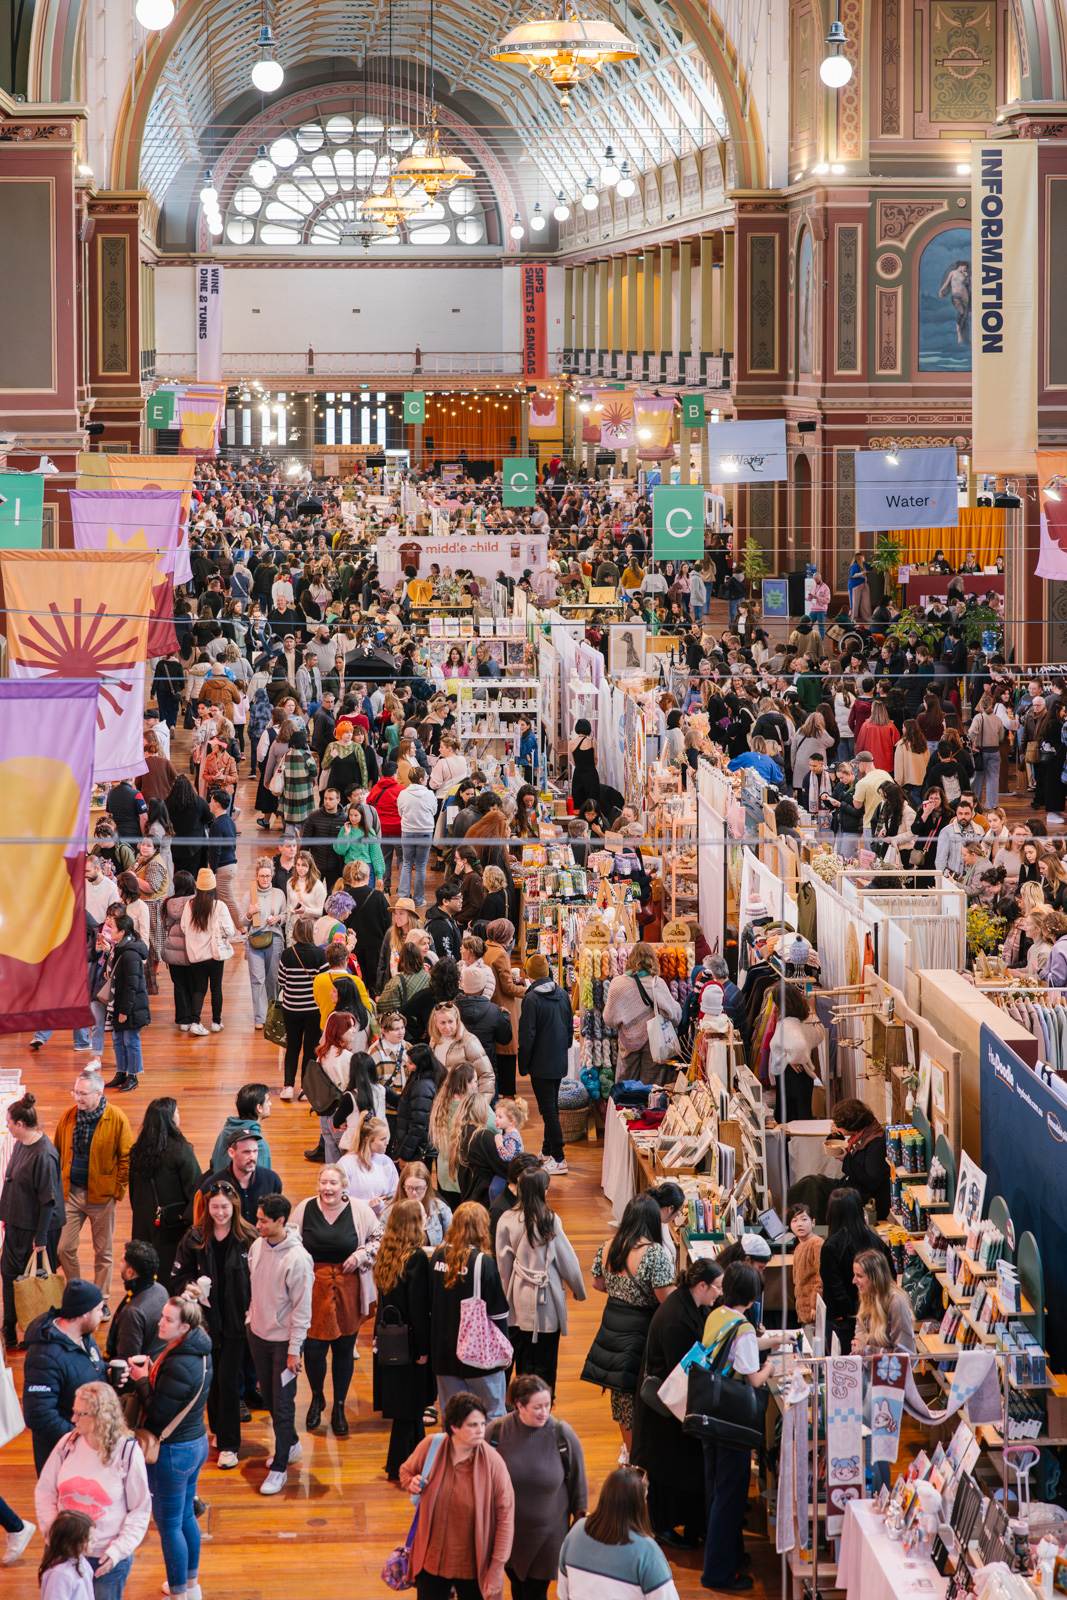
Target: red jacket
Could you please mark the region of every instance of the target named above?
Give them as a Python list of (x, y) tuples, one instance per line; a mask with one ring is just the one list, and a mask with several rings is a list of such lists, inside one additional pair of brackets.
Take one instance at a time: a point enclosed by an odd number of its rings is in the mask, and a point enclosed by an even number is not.
[(379, 817), (383, 836), (392, 837), (401, 835), (401, 822), (397, 804), (397, 797), (400, 792), (400, 786), (395, 776), (381, 778), (368, 793), (367, 801), (376, 811)]

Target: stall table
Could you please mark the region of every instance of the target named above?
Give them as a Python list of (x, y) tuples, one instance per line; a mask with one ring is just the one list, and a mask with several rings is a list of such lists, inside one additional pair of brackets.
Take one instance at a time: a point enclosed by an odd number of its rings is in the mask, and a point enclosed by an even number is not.
[(851, 1501), (846, 1508), (837, 1574), (836, 1587), (844, 1590), (849, 1600), (914, 1600), (944, 1600), (949, 1580), (940, 1576), (928, 1554), (915, 1552), (906, 1554), (901, 1543), (890, 1540), (885, 1531), (884, 1517), (874, 1510), (873, 1502)]
[(1005, 574), (976, 572), (972, 574), (963, 573), (952, 576), (935, 573), (921, 573), (912, 569), (906, 582), (901, 585), (906, 605), (928, 607), (937, 598), (945, 601), (950, 584), (955, 583), (962, 585), (965, 596), (976, 595), (981, 599), (991, 590), (1002, 597), (1005, 591)]

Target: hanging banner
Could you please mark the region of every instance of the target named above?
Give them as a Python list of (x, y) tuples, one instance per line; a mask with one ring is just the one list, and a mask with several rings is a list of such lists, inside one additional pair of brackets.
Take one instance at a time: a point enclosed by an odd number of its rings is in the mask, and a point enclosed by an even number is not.
[(559, 403), (555, 392), (546, 394), (534, 394), (529, 397), (529, 433), (535, 437), (542, 437), (560, 434)]
[(426, 398), (424, 393), (412, 392), (405, 392), (403, 396), (403, 420), (405, 424), (418, 425), (423, 425), (425, 421), (425, 406)]
[(826, 1526), (827, 1537), (839, 1537), (843, 1528), (845, 1508), (849, 1500), (861, 1498), (864, 1485), (863, 1400), (862, 1362), (861, 1357), (849, 1355), (829, 1359), (826, 1364), (827, 1511)]
[(399, 582), (406, 566), (415, 566), (418, 576), (427, 576), (432, 562), (471, 571), (478, 580), (492, 582), (502, 570), (507, 577), (519, 579), (528, 568), (534, 578), (548, 566), (548, 539), (543, 537), (486, 535), (478, 537), (444, 535), (409, 538), (389, 536), (376, 540), (377, 564), (383, 588), (392, 588)]
[(544, 265), (528, 265), (522, 267), (522, 375), (529, 381), (547, 376), (546, 271)]
[(70, 491), (70, 500), (75, 548), (81, 550), (119, 550), (150, 551), (155, 557), (156, 573), (154, 582), (152, 613), (148, 631), (147, 656), (154, 659), (178, 649), (173, 610), (174, 564), (184, 537), (181, 516), (182, 495), (177, 491)]
[[(182, 542), (175, 557), (174, 584), (186, 584), (192, 580), (188, 527), (196, 462), (188, 457), (146, 455), (110, 455), (106, 457), (112, 487), (125, 490), (179, 490), (182, 496)], [(80, 455), (78, 488), (104, 488), (105, 484), (84, 481), (83, 474), (85, 457)]]
[(41, 549), (43, 534), (43, 505), (44, 477), (37, 474), (0, 473), (0, 548), (15, 549)]
[(1035, 140), (987, 141), (972, 141), (973, 282), (966, 285), (967, 310), (973, 297), (972, 336), (972, 470), (979, 473), (1032, 472), (1038, 439), (1038, 147)]
[(856, 531), (891, 531), (958, 526), (958, 458), (955, 446), (927, 449), (873, 450), (855, 451)]
[(681, 396), (682, 418), (682, 423), (686, 428), (697, 430), (701, 429), (706, 425), (705, 402), (704, 395), (685, 395)]
[(176, 396), (174, 390), (159, 390), (149, 398), (146, 404), (145, 423), (147, 428), (151, 430), (170, 429), (174, 420)]
[(503, 463), (503, 487), (502, 502), (505, 507), (532, 507), (535, 503), (535, 495), (537, 480), (536, 462), (529, 458), (506, 458)]
[(637, 441), (637, 457), (639, 461), (661, 461), (674, 459), (673, 426), (676, 403), (673, 397), (636, 398), (634, 402), (634, 423)]
[(1040, 486), (1049, 485), (1049, 489), (1042, 488), (1040, 492), (1040, 553), (1035, 572), (1038, 577), (1063, 581), (1067, 578), (1067, 451), (1046, 450), (1036, 453), (1036, 469)]
[(150, 552), (95, 552), (66, 550), (40, 552), (0, 551), (0, 566), (5, 592), (10, 678), (15, 679), (98, 679), (97, 733), (93, 775), (96, 782), (134, 776), (143, 770), (142, 723), (144, 699), (144, 669), (156, 558)]
[(616, 450), (632, 448), (636, 445), (633, 395), (609, 389), (598, 393), (597, 402), (602, 408), (599, 413), (600, 421), (600, 441), (603, 448)]
[(222, 381), (222, 289), (223, 267), (216, 263), (206, 263), (197, 265), (196, 342), (196, 368), (198, 381), (218, 383)]
[(702, 486), (673, 487), (660, 485), (652, 488), (653, 528), (653, 560), (703, 560), (705, 547), (704, 520), (704, 491)]
[(180, 450), (199, 457), (216, 453), (223, 400), (210, 397), (185, 394), (179, 402), (179, 410), (181, 429)]
[(42, 683), (0, 681), (0, 803), (5, 841), (0, 847), (0, 1033), (90, 1026), (93, 1019), (89, 1004), (85, 917), (85, 863), (96, 729), (97, 691), (96, 682)]
[(714, 483), (782, 481), (787, 478), (787, 462), (785, 420), (723, 422), (710, 426), (708, 431), (710, 479)]

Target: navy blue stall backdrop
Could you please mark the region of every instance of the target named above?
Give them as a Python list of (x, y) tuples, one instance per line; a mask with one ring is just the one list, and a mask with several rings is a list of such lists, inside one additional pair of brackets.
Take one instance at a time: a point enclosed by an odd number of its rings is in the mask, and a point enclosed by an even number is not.
[(1046, 1295), (1046, 1337), (1053, 1371), (1067, 1371), (1067, 1105), (1056, 1097), (1018, 1056), (984, 1023), (981, 1030), (981, 1165), (988, 1175), (987, 1199), (998, 1193), (1006, 1200), (1018, 1239), (1024, 1230), (1032, 1231), (1041, 1253)]

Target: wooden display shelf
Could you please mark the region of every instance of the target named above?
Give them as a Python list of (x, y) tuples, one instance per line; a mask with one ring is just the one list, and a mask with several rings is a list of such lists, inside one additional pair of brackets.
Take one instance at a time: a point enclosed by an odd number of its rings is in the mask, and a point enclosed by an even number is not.
[(956, 1358), (964, 1353), (957, 1344), (948, 1342), (942, 1339), (939, 1334), (927, 1334), (921, 1333), (916, 1335), (917, 1343), (922, 1345), (922, 1349), (920, 1353), (933, 1360)]
[(898, 1177), (903, 1182), (920, 1182), (928, 1177), (928, 1169), (909, 1169), (899, 1165), (890, 1159), (888, 1163), (890, 1170), (894, 1177)]
[[(979, 1425), (977, 1433), (981, 1443), (988, 1449), (1002, 1450), (1005, 1445), (1001, 1430), (993, 1424)], [(1067, 1437), (1040, 1435), (1035, 1437), (1008, 1439), (1010, 1445), (1030, 1445), (1050, 1448), (1067, 1445)]]
[(953, 1303), (962, 1308), (970, 1305), (974, 1295), (962, 1295), (944, 1272), (935, 1273), (936, 1278), (946, 1292)]
[(964, 1251), (958, 1251), (957, 1253), (976, 1277), (984, 1278), (997, 1276), (996, 1267), (984, 1268), (979, 1265), (976, 1259), (970, 1256)]
[(891, 1209), (890, 1214), (890, 1221), (896, 1231), (904, 1233), (909, 1240), (916, 1241), (925, 1239), (926, 1229), (913, 1230), (909, 1227), (908, 1222), (899, 1212)]
[(915, 1253), (927, 1268), (931, 1272), (936, 1276), (945, 1272), (944, 1263), (938, 1264), (925, 1241), (925, 1233), (920, 1242), (914, 1245)]
[(965, 1225), (959, 1223), (949, 1214), (939, 1214), (935, 1220), (939, 1232), (944, 1239), (950, 1243), (965, 1239), (968, 1231)]
[(988, 1347), (996, 1347), (997, 1339), (997, 1334), (983, 1330), (977, 1322), (969, 1313), (964, 1305), (959, 1306), (963, 1319), (979, 1339), (980, 1343)]
[[(933, 1198), (929, 1185), (924, 1182), (911, 1186), (914, 1197), (922, 1207), (938, 1216), (951, 1209), (951, 1201)], [(908, 1174), (900, 1174), (902, 1182), (908, 1181)]]

